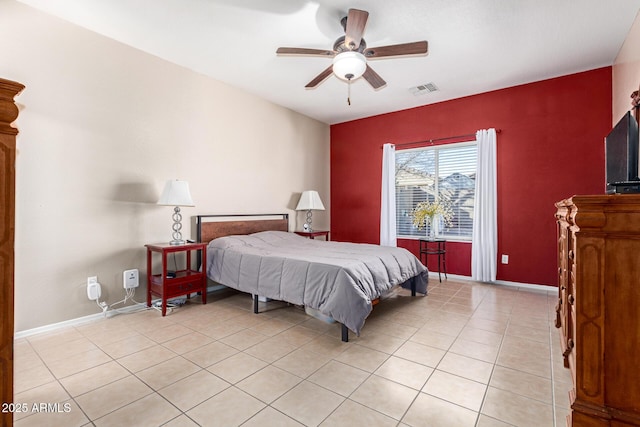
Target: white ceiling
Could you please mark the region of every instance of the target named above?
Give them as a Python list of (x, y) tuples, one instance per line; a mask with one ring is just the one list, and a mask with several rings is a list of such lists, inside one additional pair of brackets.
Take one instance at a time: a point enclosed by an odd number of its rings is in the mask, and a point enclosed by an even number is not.
[[(330, 124), (428, 104), (605, 66), (612, 65), (640, 8), (640, 0), (255, 0), (19, 0), (27, 4), (124, 43), (263, 97), (275, 103)], [(370, 12), (364, 38), (370, 47), (424, 40), (429, 41), (429, 55), (369, 60), (369, 64), (388, 84), (377, 91), (361, 78), (351, 84), (351, 106), (347, 105), (347, 83), (332, 76), (314, 89), (304, 89), (305, 84), (330, 65), (331, 58), (276, 56), (275, 51), (280, 46), (331, 49), (335, 40), (344, 33), (339, 21), (351, 7)], [(408, 89), (432, 81), (440, 91), (415, 96)]]

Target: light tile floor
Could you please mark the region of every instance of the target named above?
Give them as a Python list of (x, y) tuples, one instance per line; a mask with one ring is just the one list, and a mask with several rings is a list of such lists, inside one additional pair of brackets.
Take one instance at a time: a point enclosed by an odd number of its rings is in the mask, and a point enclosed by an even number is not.
[[(306, 315), (302, 309), (279, 302), (260, 303), (262, 314), (254, 315), (249, 295), (228, 291), (209, 294), (206, 306), (196, 298), (163, 318), (157, 310), (138, 311), (15, 341), (15, 403), (26, 404), (27, 412), (15, 413), (15, 426), (240, 426), (509, 426), (562, 426), (568, 413), (569, 372), (561, 366), (558, 331), (553, 326), (556, 293), (454, 280), (439, 282), (432, 278), (428, 296), (412, 297), (400, 290), (375, 307), (359, 337), (351, 336), (349, 343), (340, 342), (340, 327)], [(33, 411), (33, 404), (48, 403), (41, 412)]]

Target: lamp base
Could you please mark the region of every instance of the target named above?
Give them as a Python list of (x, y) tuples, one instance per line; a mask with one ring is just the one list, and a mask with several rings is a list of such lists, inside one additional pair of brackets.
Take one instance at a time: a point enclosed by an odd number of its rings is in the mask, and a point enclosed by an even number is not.
[(311, 232), (313, 231), (312, 226), (312, 210), (307, 210), (307, 211), (305, 227), (305, 231)]
[(180, 207), (176, 206), (173, 213), (172, 218), (174, 222), (172, 226), (173, 233), (172, 234), (173, 239), (168, 243), (172, 246), (184, 245), (186, 242), (182, 238), (181, 229), (182, 227), (181, 222), (182, 216), (180, 212)]

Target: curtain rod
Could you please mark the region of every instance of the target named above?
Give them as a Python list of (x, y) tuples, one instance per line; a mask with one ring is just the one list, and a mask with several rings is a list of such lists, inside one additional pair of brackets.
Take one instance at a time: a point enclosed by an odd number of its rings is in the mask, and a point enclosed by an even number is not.
[[(432, 144), (436, 142), (455, 139), (459, 139), (473, 137), (477, 135), (474, 133), (472, 134), (468, 134), (455, 136), (445, 137), (433, 139), (424, 140), (412, 142), (399, 144), (394, 144), (395, 147), (401, 147), (414, 145), (419, 144), (428, 143)], [(501, 133), (501, 129), (496, 129), (496, 133)]]

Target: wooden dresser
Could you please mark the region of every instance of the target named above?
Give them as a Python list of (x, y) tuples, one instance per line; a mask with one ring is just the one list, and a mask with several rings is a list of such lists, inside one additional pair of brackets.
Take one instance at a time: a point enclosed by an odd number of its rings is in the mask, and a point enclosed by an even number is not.
[(574, 388), (569, 391), (572, 411), (566, 423), (571, 426), (640, 426), (640, 195), (598, 195), (576, 196), (556, 203), (558, 231), (559, 291), (556, 325), (560, 330), (561, 347), (564, 357), (564, 365), (571, 370)]

